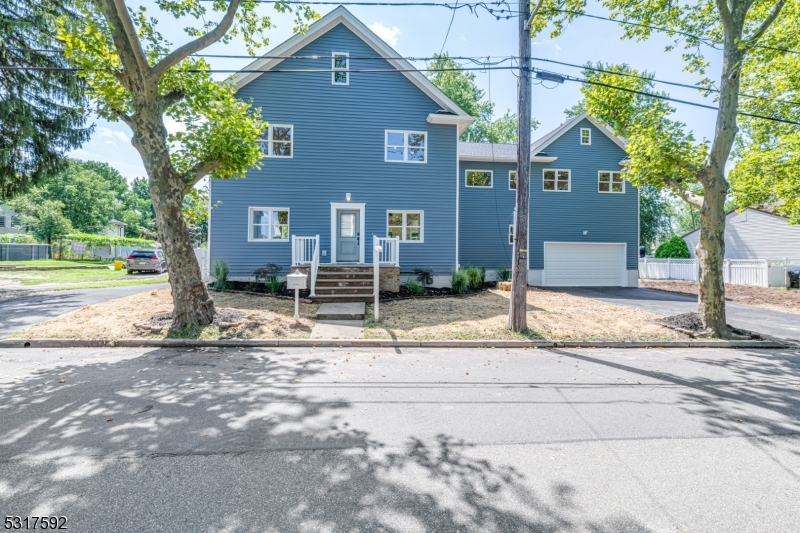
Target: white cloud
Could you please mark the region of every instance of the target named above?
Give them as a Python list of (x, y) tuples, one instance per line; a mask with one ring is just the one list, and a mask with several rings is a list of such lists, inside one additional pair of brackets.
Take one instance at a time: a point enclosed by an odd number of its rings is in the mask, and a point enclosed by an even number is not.
[(382, 39), (392, 46), (396, 46), (398, 38), (403, 33), (397, 26), (391, 27), (384, 26), (381, 22), (375, 22), (367, 26)]
[(560, 51), (562, 49), (559, 45), (554, 43), (551, 39), (544, 39), (540, 41), (532, 41), (532, 45), (537, 47), (542, 46), (549, 47), (553, 47), (556, 51)]
[(111, 139), (110, 144), (115, 144), (113, 141), (114, 139), (126, 142), (130, 140), (127, 134), (121, 131), (116, 131), (104, 126), (100, 126), (96, 131), (97, 136), (103, 138)]

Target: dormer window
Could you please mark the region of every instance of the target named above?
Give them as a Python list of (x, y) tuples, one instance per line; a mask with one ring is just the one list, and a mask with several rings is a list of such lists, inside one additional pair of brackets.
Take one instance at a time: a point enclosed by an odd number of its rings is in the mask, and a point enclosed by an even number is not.
[(580, 131), (580, 144), (583, 145), (591, 145), (591, 129), (587, 128), (581, 128)]
[(349, 53), (343, 52), (332, 52), (332, 85), (349, 85)]

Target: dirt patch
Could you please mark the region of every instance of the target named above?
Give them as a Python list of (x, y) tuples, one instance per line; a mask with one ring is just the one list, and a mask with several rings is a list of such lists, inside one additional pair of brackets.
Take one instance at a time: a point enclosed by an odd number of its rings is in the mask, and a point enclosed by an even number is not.
[[(785, 289), (725, 284), (726, 300), (734, 303), (769, 309), (782, 312), (800, 314), (800, 290), (793, 290)], [(691, 281), (671, 280), (651, 280), (639, 279), (639, 287), (697, 296), (699, 283)]]
[[(693, 336), (701, 333), (705, 331), (700, 315), (695, 312), (691, 312), (663, 318), (655, 319), (655, 322), (689, 335)], [(731, 327), (729, 324), (728, 326), (734, 334), (753, 339), (760, 339), (761, 337), (753, 333)]]
[[(482, 293), (468, 296), (436, 299), (415, 299), (381, 303), (381, 321), (377, 323), (367, 321), (365, 332), (366, 338), (388, 338), (426, 340), (461, 339), (520, 339), (526, 337), (508, 330), (509, 292), (492, 289)], [(530, 288), (527, 294), (528, 309), (527, 313), (528, 325), (532, 333), (528, 337), (563, 340), (686, 340), (688, 336), (654, 323), (656, 315), (644, 311), (562, 293)]]
[[(24, 338), (68, 338), (91, 339), (146, 338), (152, 339), (165, 337), (171, 320), (172, 301), (169, 289), (159, 289), (84, 307), (72, 313), (39, 324), (17, 335)], [(227, 338), (308, 338), (315, 322), (314, 315), (319, 305), (305, 304), (300, 306), (300, 321), (294, 322), (294, 301), (259, 296), (223, 293), (213, 293), (218, 316), (215, 323), (196, 332), (186, 332), (186, 336), (206, 339)], [(146, 324), (163, 327), (162, 332), (146, 331), (134, 324)], [(233, 323), (239, 325), (220, 329), (221, 323)]]

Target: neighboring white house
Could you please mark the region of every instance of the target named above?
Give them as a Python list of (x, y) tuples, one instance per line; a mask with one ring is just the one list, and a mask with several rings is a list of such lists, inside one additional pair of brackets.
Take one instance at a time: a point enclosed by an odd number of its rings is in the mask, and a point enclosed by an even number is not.
[[(726, 215), (725, 242), (725, 259), (772, 259), (795, 258), (800, 257), (800, 225), (790, 225), (787, 218), (750, 208), (741, 213), (733, 211)], [(692, 258), (696, 257), (695, 250), (699, 237), (699, 229), (683, 235)]]
[(127, 228), (127, 224), (117, 220), (111, 219), (108, 223), (105, 229), (101, 231), (102, 235), (117, 237), (124, 237), (125, 226)]
[(0, 204), (0, 234), (21, 234), (25, 233), (24, 229), (20, 225), (15, 211), (4, 204)]

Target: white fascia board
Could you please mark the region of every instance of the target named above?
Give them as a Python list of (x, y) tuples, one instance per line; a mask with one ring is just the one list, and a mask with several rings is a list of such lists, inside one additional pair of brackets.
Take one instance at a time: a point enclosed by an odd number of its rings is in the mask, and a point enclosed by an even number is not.
[[(517, 163), (517, 157), (509, 157), (468, 155), (459, 155), (459, 161), (489, 162), (506, 163)], [(530, 159), (531, 163), (551, 163), (558, 159), (557, 157), (545, 156), (537, 156)]]
[(531, 145), (531, 154), (534, 155), (545, 149), (568, 131), (576, 124), (584, 119), (588, 120), (599, 130), (625, 151), (627, 146), (625, 140), (614, 135), (610, 129), (600, 123), (586, 112), (583, 112), (564, 123)]
[[(361, 38), (393, 66), (402, 72), (413, 83), (432, 99), (446, 110), (451, 112), (460, 117), (471, 117), (447, 96), (409, 62), (403, 59), (388, 59), (400, 57), (398, 53), (381, 39), (342, 5), (335, 9), (311, 25), (305, 34), (296, 34), (292, 37), (272, 50), (268, 52), (267, 56), (285, 56), (292, 55), (300, 49), (326, 33), (340, 23), (343, 24)], [(254, 70), (267, 71), (273, 68), (284, 60), (279, 58), (260, 58), (247, 66), (242, 70), (249, 71)], [(237, 91), (262, 74), (258, 72), (248, 72), (243, 76), (234, 78)]]
[(430, 113), (427, 118), (427, 122), (432, 124), (455, 125), (458, 127), (458, 132), (459, 136), (464, 132), (475, 119), (471, 116), (449, 115), (434, 113)]

